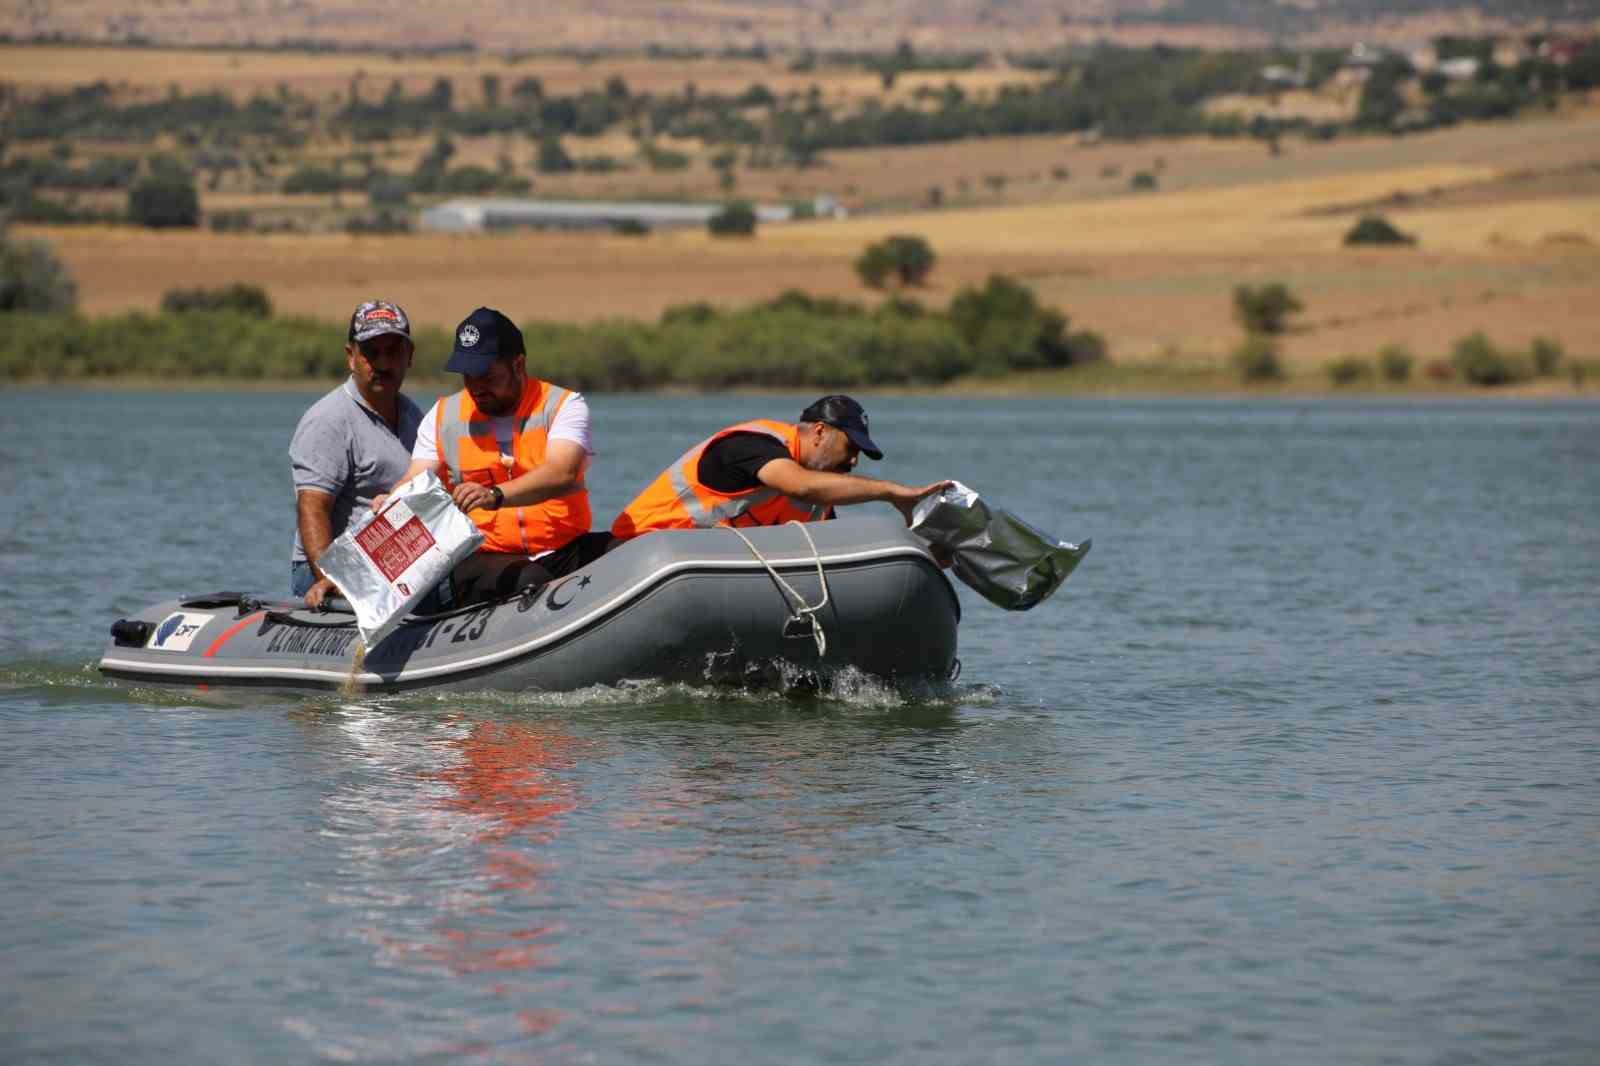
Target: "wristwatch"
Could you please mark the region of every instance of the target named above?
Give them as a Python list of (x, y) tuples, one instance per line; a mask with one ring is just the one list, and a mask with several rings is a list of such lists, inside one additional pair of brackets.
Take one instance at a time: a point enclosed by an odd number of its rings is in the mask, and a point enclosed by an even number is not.
[(498, 510), (503, 506), (504, 500), (504, 494), (501, 488), (497, 485), (493, 485), (488, 488), (493, 496), (493, 501), (490, 509)]

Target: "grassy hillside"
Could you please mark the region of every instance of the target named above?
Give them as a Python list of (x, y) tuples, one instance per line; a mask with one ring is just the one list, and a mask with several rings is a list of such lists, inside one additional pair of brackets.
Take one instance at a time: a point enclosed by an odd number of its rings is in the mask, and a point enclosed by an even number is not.
[[(166, 289), (242, 281), (264, 285), (281, 311), (337, 320), (359, 300), (381, 292), (405, 303), (418, 320), (446, 328), (481, 302), (529, 319), (588, 322), (615, 317), (651, 322), (669, 306), (701, 300), (730, 308), (770, 299), (786, 289), (874, 300), (851, 267), (866, 243), (892, 233), (923, 234), (941, 257), (927, 287), (909, 294), (934, 306), (996, 271), (1024, 278), (1046, 302), (1107, 337), (1113, 357), (1122, 363), (1221, 362), (1241, 337), (1230, 303), (1234, 286), (1283, 280), (1307, 305), (1282, 347), (1291, 364), (1311, 365), (1401, 342), (1430, 358), (1475, 328), (1515, 345), (1549, 334), (1578, 356), (1600, 354), (1600, 191), (1600, 115), (1579, 114), (1534, 122), (1464, 127), (1406, 139), (1370, 138), (1295, 147), (1277, 158), (1248, 143), (1193, 140), (1079, 147), (1061, 138), (1000, 139), (945, 147), (838, 153), (837, 169), (885, 195), (970, 173), (975, 187), (966, 206), (761, 229), (753, 240), (713, 240), (700, 232), (660, 233), (644, 238), (548, 233), (453, 236), (244, 235), (86, 227), (26, 229), (51, 240), (79, 280), (82, 307), (92, 313), (155, 308)], [(1342, 247), (1342, 234), (1373, 203), (1420, 242), (1414, 248), (1364, 251)], [(1128, 174), (1163, 163), (1156, 190), (1133, 193)], [(989, 167), (1006, 167), (1015, 178), (996, 194), (977, 180)], [(1073, 175), (1063, 182), (1048, 178), (1048, 161), (1065, 161)]]

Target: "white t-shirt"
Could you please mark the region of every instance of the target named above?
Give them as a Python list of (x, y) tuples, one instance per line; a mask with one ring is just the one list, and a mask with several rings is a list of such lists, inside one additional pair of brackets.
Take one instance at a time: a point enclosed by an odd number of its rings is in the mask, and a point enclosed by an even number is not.
[[(589, 408), (581, 393), (573, 392), (558, 412), (548, 434), (548, 440), (568, 440), (581, 446), (589, 458), (594, 455), (591, 440)], [(436, 467), (440, 464), (437, 443), (437, 428), (438, 408), (437, 404), (428, 410), (418, 427), (412, 457), (414, 461), (425, 462)], [(517, 417), (513, 415), (493, 416), (489, 420), (502, 453), (509, 455)]]

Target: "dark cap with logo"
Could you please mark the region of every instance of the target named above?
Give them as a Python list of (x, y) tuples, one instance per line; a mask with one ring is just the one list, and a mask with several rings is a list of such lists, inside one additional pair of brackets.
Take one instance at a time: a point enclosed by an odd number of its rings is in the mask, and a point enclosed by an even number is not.
[(382, 300), (371, 300), (362, 303), (353, 313), (349, 327), (348, 340), (358, 344), (384, 334), (394, 334), (410, 339), (408, 316), (398, 304)]
[(509, 359), (525, 352), (523, 335), (516, 325), (499, 311), (481, 306), (460, 323), (456, 329), (454, 347), (445, 367), (445, 371), (475, 376), (486, 374), (496, 359)]
[(875, 460), (883, 459), (883, 452), (872, 440), (868, 431), (868, 419), (866, 413), (859, 403), (845, 395), (831, 395), (820, 399), (805, 409), (800, 416), (800, 422), (821, 422), (843, 431), (861, 452)]

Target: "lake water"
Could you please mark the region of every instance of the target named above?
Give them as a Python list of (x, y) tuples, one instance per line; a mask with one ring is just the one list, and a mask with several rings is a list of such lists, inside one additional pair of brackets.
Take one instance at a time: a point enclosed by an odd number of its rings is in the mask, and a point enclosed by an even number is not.
[[(951, 1063), (1593, 1063), (1600, 1050), (1600, 405), (1580, 404), (870, 398), (884, 475), (912, 482), (955, 476), (1044, 529), (1095, 547), (1058, 596), (1029, 614), (1005, 614), (963, 590), (962, 677), (947, 699), (916, 702), (867, 684), (808, 700), (652, 686), (551, 696), (245, 697), (230, 701), (109, 685), (92, 670), (112, 619), (170, 594), (228, 587), (284, 592), (292, 516), (285, 447), (309, 395), (11, 392), (0, 474), (0, 1062)], [(686, 445), (732, 420), (795, 416), (806, 397), (597, 397), (593, 492), (600, 522)]]

